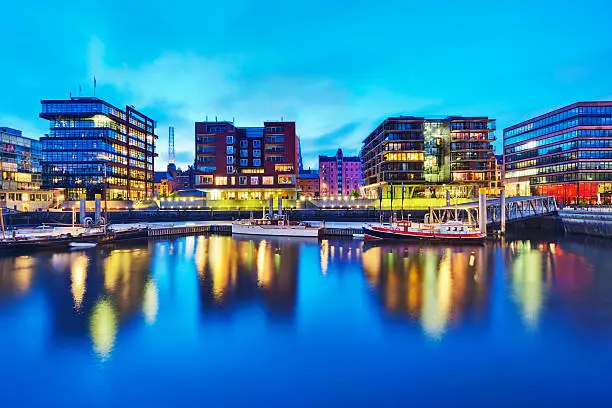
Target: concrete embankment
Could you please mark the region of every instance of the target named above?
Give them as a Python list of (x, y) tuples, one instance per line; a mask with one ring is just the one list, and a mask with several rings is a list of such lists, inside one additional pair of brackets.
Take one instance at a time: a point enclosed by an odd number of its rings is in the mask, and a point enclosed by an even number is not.
[(564, 227), (567, 233), (593, 236), (607, 238), (612, 238), (612, 207), (607, 207), (598, 206), (594, 207), (588, 207), (575, 209), (571, 208), (558, 211)]
[[(255, 218), (261, 217), (262, 211), (218, 210), (145, 211), (134, 210), (130, 211), (109, 212), (109, 223), (169, 222), (192, 221), (228, 221), (249, 218), (252, 212)], [(291, 220), (302, 221), (322, 221), (367, 222), (378, 221), (381, 211), (369, 209), (291, 209), (285, 211)], [(27, 212), (8, 215), (4, 215), (7, 226), (35, 226), (43, 223), (50, 224), (70, 224), (72, 220), (72, 212)], [(412, 210), (403, 212), (405, 216), (411, 213), (411, 220), (422, 221), (427, 210)], [(388, 210), (383, 210), (382, 214), (387, 220), (392, 212)], [(399, 217), (401, 211), (394, 211)], [(88, 216), (94, 216), (89, 212)]]

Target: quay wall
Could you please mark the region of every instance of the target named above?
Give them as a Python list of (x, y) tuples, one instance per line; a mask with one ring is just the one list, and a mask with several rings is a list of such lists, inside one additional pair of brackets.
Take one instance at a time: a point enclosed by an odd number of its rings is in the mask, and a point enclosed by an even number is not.
[(559, 213), (564, 228), (567, 233), (574, 234), (606, 238), (612, 238), (612, 207), (595, 206), (597, 207), (592, 207), (572, 208), (560, 210)]
[[(247, 219), (252, 212), (255, 218), (261, 217), (263, 211), (217, 210), (186, 210), (174, 211), (160, 210), (154, 211), (133, 210), (129, 211), (109, 212), (109, 219), (110, 223), (174, 222), (189, 221), (229, 221), (237, 219)], [(294, 209), (285, 211), (291, 220), (302, 221), (368, 222), (378, 221), (381, 211), (370, 209)], [(5, 215), (6, 226), (35, 226), (43, 223), (50, 224), (72, 224), (72, 212), (42, 211), (40, 212), (27, 212)], [(413, 210), (409, 212), (405, 211), (404, 216), (411, 214), (411, 220), (422, 221), (427, 211), (423, 210)], [(383, 209), (382, 213), (387, 221), (391, 215), (391, 211)], [(394, 211), (399, 218), (400, 211)], [(93, 218), (93, 212), (86, 215)]]

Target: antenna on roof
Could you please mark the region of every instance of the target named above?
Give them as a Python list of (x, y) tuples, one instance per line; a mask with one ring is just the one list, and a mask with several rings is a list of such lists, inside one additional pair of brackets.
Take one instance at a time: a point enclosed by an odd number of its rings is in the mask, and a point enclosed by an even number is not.
[(174, 127), (170, 126), (172, 127), (169, 127), (169, 147), (168, 162), (174, 165), (175, 161), (175, 156), (174, 135)]
[(206, 122), (208, 122), (208, 115), (206, 115)]
[(284, 122), (284, 117), (281, 117), (281, 122)]
[(217, 122), (218, 121), (217, 116), (216, 114), (215, 116), (215, 122)]

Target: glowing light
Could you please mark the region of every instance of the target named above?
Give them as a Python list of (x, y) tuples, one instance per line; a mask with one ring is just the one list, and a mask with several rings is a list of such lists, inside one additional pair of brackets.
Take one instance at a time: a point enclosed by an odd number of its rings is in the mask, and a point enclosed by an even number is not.
[(159, 295), (157, 286), (154, 281), (150, 280), (145, 284), (143, 299), (142, 308), (146, 323), (149, 325), (155, 323), (158, 312), (159, 306)]
[(115, 310), (109, 299), (102, 299), (95, 305), (90, 318), (90, 333), (93, 344), (94, 351), (102, 360), (106, 360), (110, 355), (114, 347), (117, 333), (117, 319)]
[(79, 310), (82, 304), (86, 290), (86, 285), (87, 269), (89, 261), (88, 257), (84, 255), (78, 255), (71, 261), (71, 292), (73, 297), (75, 310)]

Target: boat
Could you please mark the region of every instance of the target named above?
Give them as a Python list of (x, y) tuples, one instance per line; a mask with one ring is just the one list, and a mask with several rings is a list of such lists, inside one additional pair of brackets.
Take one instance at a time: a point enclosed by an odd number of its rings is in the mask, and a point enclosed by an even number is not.
[(92, 248), (97, 246), (97, 243), (93, 242), (70, 242), (69, 245), (69, 247), (77, 249), (85, 249)]
[(318, 238), (320, 228), (311, 225), (307, 223), (299, 222), (291, 222), (283, 215), (274, 218), (254, 219), (240, 220), (233, 222), (231, 226), (233, 235), (248, 235), (271, 236), (282, 236), (303, 237)]
[(415, 241), (426, 241), (452, 243), (459, 243), (463, 244), (472, 242), (474, 243), (483, 242), (486, 238), (486, 234), (472, 228), (460, 221), (451, 221), (441, 224), (427, 224), (417, 223), (403, 220), (390, 225), (374, 225), (370, 224), (363, 227), (365, 240), (392, 240)]

